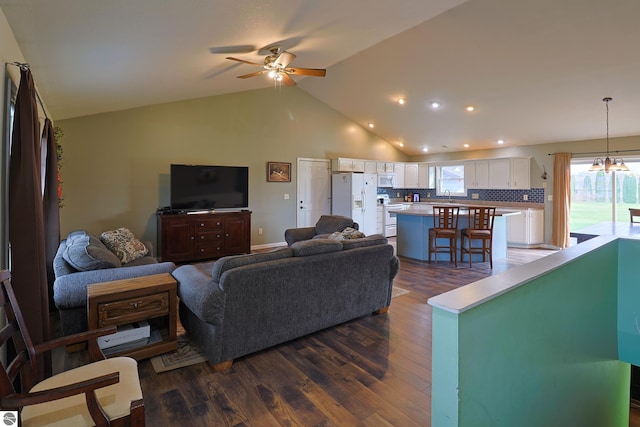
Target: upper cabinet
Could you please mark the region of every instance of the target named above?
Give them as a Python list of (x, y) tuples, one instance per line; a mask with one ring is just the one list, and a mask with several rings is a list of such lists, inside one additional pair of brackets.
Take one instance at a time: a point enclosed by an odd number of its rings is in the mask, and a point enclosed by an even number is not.
[(394, 163), (394, 167), (393, 172), (395, 175), (394, 188), (407, 188), (405, 184), (405, 163)]
[(405, 188), (415, 189), (419, 188), (419, 165), (416, 163), (405, 163)]
[(377, 162), (376, 164), (378, 174), (379, 173), (394, 173), (394, 163), (392, 162)]
[(489, 184), (488, 188), (493, 189), (530, 189), (530, 157), (515, 157), (511, 158), (489, 159)]
[(418, 164), (418, 188), (422, 189), (426, 189), (435, 187), (435, 168), (427, 162), (423, 162)]
[(378, 172), (377, 169), (377, 162), (373, 161), (365, 161), (364, 164), (364, 172), (366, 173), (370, 173), (375, 174)]
[(342, 158), (337, 158), (331, 160), (332, 168), (332, 172), (365, 172), (365, 160)]
[(469, 161), (464, 163), (464, 175), (465, 187), (474, 189), (479, 188), (488, 188), (489, 184), (489, 160), (477, 160), (475, 161)]

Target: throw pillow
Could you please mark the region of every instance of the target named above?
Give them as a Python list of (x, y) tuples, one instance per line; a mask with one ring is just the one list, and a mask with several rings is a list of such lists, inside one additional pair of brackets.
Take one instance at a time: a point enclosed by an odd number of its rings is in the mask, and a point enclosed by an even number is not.
[(136, 238), (129, 229), (123, 227), (116, 230), (106, 231), (101, 234), (100, 239), (108, 249), (116, 255), (124, 265), (125, 264), (144, 256), (148, 253), (148, 250), (144, 244)]
[(96, 236), (81, 230), (70, 232), (65, 241), (66, 246), (62, 255), (66, 262), (77, 271), (88, 271), (100, 269), (115, 268), (120, 267), (121, 263), (117, 256), (107, 249)]
[(335, 232), (328, 236), (329, 239), (338, 240), (344, 240), (364, 238), (365, 234), (362, 232), (351, 227), (348, 227), (343, 230), (338, 232)]

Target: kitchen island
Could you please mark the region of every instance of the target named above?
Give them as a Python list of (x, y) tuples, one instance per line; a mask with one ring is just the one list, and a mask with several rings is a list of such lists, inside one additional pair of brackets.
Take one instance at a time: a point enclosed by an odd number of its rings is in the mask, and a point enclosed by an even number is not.
[[(434, 224), (432, 204), (414, 203), (409, 209), (390, 211), (397, 216), (397, 235), (396, 242), (398, 255), (419, 260), (428, 261), (428, 231)], [(507, 240), (506, 215), (520, 215), (519, 211), (497, 208), (494, 222), (492, 251), (494, 260), (505, 258), (507, 254)], [(468, 228), (468, 205), (452, 205), (460, 207), (458, 229)], [(450, 261), (449, 254), (445, 253), (436, 254), (438, 261)], [(482, 254), (474, 254), (472, 260), (475, 262), (482, 261)], [(456, 255), (460, 261), (460, 237), (458, 234), (458, 251)], [(467, 256), (464, 261), (468, 261)]]

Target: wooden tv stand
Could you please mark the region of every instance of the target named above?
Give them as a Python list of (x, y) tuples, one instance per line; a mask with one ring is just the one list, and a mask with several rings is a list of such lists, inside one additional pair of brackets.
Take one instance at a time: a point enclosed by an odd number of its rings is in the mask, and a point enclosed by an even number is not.
[(250, 253), (251, 212), (247, 210), (236, 211), (210, 212), (189, 214), (185, 213), (175, 214), (159, 214), (157, 226), (158, 244), (158, 253), (161, 261), (170, 261), (179, 263), (218, 258), (223, 256)]

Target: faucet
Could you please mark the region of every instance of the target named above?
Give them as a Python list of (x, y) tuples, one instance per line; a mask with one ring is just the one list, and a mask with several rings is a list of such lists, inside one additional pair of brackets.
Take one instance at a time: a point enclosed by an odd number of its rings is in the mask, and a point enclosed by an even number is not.
[(446, 189), (444, 193), (448, 196), (448, 203), (451, 203), (452, 202), (450, 190), (448, 189)]

